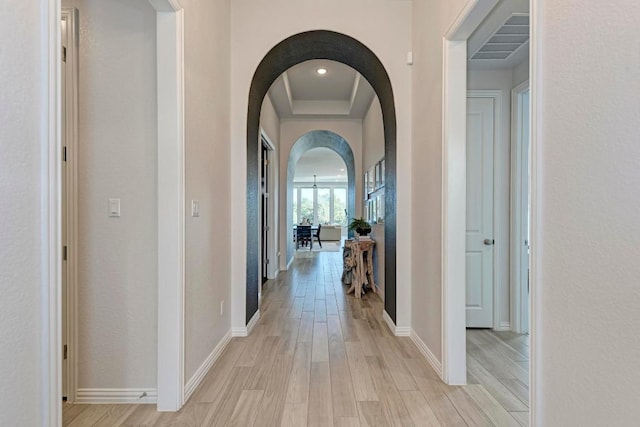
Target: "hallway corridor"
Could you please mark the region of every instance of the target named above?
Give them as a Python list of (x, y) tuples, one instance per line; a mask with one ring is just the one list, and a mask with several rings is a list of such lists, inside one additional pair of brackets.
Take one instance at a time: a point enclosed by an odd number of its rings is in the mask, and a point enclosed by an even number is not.
[(297, 254), (291, 269), (265, 284), (259, 322), (248, 338), (233, 338), (220, 358), (179, 413), (157, 413), (154, 405), (64, 405), (64, 426), (71, 426), (332, 426), (456, 426), (475, 425), (519, 426), (518, 422), (479, 383), (457, 388), (444, 385), (409, 338), (392, 336), (382, 318), (382, 302), (376, 294), (368, 293), (360, 300), (345, 294), (347, 288), (341, 284), (342, 260), (340, 252), (303, 252)]

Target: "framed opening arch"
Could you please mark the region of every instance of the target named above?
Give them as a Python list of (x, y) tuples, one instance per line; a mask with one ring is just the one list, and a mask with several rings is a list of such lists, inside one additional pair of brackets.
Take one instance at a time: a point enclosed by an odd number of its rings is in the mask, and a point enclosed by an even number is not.
[(263, 100), (272, 83), (285, 71), (296, 64), (313, 59), (326, 59), (344, 63), (357, 71), (370, 83), (377, 95), (381, 105), (384, 129), (385, 153), (386, 164), (385, 179), (385, 310), (392, 320), (396, 322), (396, 258), (395, 254), (396, 238), (396, 117), (393, 93), (390, 78), (379, 58), (366, 46), (350, 36), (327, 30), (316, 30), (296, 34), (280, 42), (269, 51), (258, 65), (251, 82), (248, 100), (247, 125), (247, 154), (246, 247), (247, 253), (246, 276), (246, 324), (258, 310), (259, 264), (259, 245), (257, 237), (260, 231), (259, 201), (260, 193), (259, 188), (258, 149), (260, 126), (260, 113)]

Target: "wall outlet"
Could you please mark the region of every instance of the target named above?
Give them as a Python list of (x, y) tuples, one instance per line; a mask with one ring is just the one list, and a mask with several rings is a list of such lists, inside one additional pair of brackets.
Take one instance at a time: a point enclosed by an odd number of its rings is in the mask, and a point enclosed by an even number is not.
[(224, 301), (223, 299), (220, 303), (220, 315), (223, 315), (224, 313)]

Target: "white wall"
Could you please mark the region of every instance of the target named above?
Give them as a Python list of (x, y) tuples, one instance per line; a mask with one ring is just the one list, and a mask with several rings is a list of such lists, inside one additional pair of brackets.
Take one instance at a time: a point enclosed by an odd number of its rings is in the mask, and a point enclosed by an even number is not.
[[(231, 235), (229, 229), (230, 217), (229, 114), (229, 65), (230, 13), (228, 0), (180, 0), (185, 12), (185, 100), (186, 194), (186, 218), (185, 373), (185, 381), (188, 381), (230, 329), (230, 256), (229, 251)], [(200, 217), (190, 217), (190, 203), (193, 198), (200, 201)], [(220, 315), (220, 303), (225, 300), (225, 313)]]
[(514, 67), (512, 71), (513, 71), (512, 75), (513, 87), (515, 87), (529, 79), (529, 72), (530, 62), (528, 58), (526, 60), (519, 64)]
[[(279, 180), (280, 176), (279, 172), (280, 164), (280, 119), (273, 105), (269, 96), (266, 96), (263, 102), (260, 119), (260, 126), (274, 146), (274, 150), (270, 152), (269, 157), (269, 203), (268, 207), (269, 213), (268, 221), (269, 229), (268, 241), (270, 262), (268, 267), (267, 276), (270, 279), (275, 278), (279, 269), (280, 262), (279, 230), (279, 222), (280, 214), (279, 207), (280, 189)], [(262, 250), (262, 243), (259, 248)], [(286, 251), (286, 244), (283, 249)]]
[[(365, 44), (378, 56), (389, 73), (395, 96), (398, 134), (398, 163), (406, 166), (398, 169), (398, 323), (407, 326), (410, 318), (409, 289), (411, 273), (410, 253), (411, 135), (411, 68), (405, 64), (406, 52), (411, 51), (411, 2), (405, 1), (371, 0), (331, 0), (320, 3), (285, 0), (269, 1), (248, 0), (231, 4), (231, 23), (232, 32), (231, 87), (232, 191), (232, 231), (234, 238), (232, 245), (232, 281), (235, 285), (233, 297), (234, 301), (233, 326), (245, 326), (246, 223), (246, 120), (248, 93), (252, 77), (259, 62), (273, 46), (291, 35), (312, 29), (327, 29), (350, 35)], [(277, 25), (269, 25), (264, 17), (277, 17)], [(384, 30), (372, 23), (383, 23)]]
[[(368, 170), (384, 157), (384, 128), (382, 120), (382, 111), (378, 97), (374, 96), (370, 106), (363, 120), (362, 155), (363, 170), (357, 178), (362, 185), (364, 172)], [(385, 267), (384, 228), (384, 224), (373, 224), (371, 237), (376, 240), (375, 263), (375, 276), (376, 284), (379, 288), (381, 297), (384, 299), (385, 282), (384, 265)], [(361, 199), (356, 200), (357, 205), (363, 206), (364, 193)]]
[(412, 177), (415, 191), (412, 195), (412, 210), (415, 221), (412, 225), (413, 242), (411, 256), (413, 282), (411, 290), (412, 311), (411, 326), (419, 338), (426, 344), (437, 359), (441, 361), (442, 347), (441, 299), (442, 295), (442, 214), (442, 95), (443, 91), (442, 68), (443, 36), (466, 2), (465, 0), (413, 2), (413, 51), (414, 57), (412, 87), (417, 96), (413, 96), (412, 113)]
[[(123, 0), (64, 0), (63, 6), (78, 7), (80, 28), (79, 53), (79, 83), (78, 212), (78, 349), (78, 389), (93, 388), (154, 388), (156, 383), (157, 265), (156, 207), (157, 203), (156, 132), (156, 76), (155, 11), (148, 2), (131, 2)], [(121, 218), (109, 218), (107, 209), (108, 198), (121, 198)]]
[(2, 5), (8, 13), (0, 13), (0, 34), (5, 43), (2, 49), (0, 64), (0, 157), (0, 263), (0, 338), (4, 344), (0, 349), (0, 409), (0, 425), (36, 426), (41, 424), (43, 399), (45, 386), (41, 379), (44, 365), (41, 344), (43, 338), (42, 321), (43, 292), (41, 288), (42, 265), (41, 260), (42, 228), (41, 179), (41, 152), (48, 147), (45, 136), (48, 124), (43, 120), (47, 89), (45, 85), (47, 66), (43, 42), (48, 33), (41, 25), (44, 1), (25, 2), (18, 0), (10, 0)]
[(287, 195), (287, 166), (291, 149), (301, 136), (315, 130), (325, 130), (333, 132), (341, 136), (349, 145), (354, 155), (356, 179), (356, 216), (361, 215), (362, 209), (362, 156), (358, 154), (362, 152), (362, 121), (357, 119), (349, 120), (336, 120), (311, 119), (307, 120), (281, 120), (280, 139), (280, 165), (279, 174), (280, 192), (282, 196), (279, 200), (280, 212), (284, 213), (280, 216), (279, 239), (281, 251), (280, 264), (280, 270), (286, 270), (289, 260), (286, 259), (287, 237), (286, 210), (290, 195)]
[(509, 328), (510, 324), (510, 285), (509, 281), (510, 239), (510, 174), (511, 160), (510, 155), (511, 133), (511, 112), (510, 105), (513, 73), (513, 69), (479, 70), (469, 69), (467, 76), (467, 86), (469, 90), (501, 90), (501, 106), (500, 111), (496, 111), (496, 117), (499, 124), (495, 134), (496, 140), (494, 148), (494, 237), (496, 242), (494, 246), (494, 285), (497, 319), (496, 327)]
[[(362, 167), (363, 173), (369, 169), (384, 157), (384, 126), (382, 120), (382, 111), (378, 97), (374, 96), (370, 106), (362, 122), (362, 130), (363, 134), (362, 139)], [(362, 175), (358, 178), (362, 181)]]
[(567, 0), (557, 0), (538, 4), (540, 48), (536, 71), (532, 96), (540, 99), (537, 109), (538, 119), (533, 125), (538, 138), (534, 153), (539, 181), (536, 196), (537, 232), (532, 238), (535, 277), (533, 287), (539, 310), (534, 329), (539, 364), (536, 373), (539, 384), (535, 397), (542, 414), (537, 424), (548, 426), (636, 425), (640, 378), (638, 363), (640, 359), (640, 299), (638, 249), (640, 245), (640, 141), (638, 126), (640, 119), (639, 34), (640, 4), (634, 0), (620, 0), (613, 4), (605, 2), (578, 3)]

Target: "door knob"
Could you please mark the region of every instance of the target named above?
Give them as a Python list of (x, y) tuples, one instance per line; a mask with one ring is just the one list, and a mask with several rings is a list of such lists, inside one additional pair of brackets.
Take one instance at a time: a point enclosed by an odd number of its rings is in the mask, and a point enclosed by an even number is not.
[(484, 245), (494, 245), (495, 241), (494, 239), (484, 239)]

